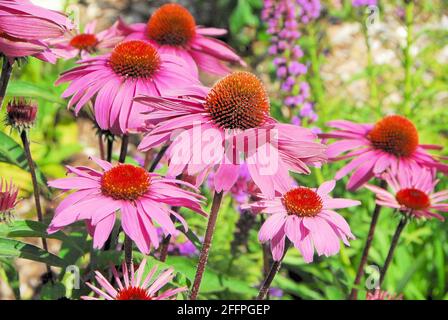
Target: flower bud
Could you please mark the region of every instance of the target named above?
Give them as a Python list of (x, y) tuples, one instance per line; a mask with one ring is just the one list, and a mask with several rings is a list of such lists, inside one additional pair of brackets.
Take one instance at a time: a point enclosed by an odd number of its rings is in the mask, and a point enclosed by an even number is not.
[(13, 208), (15, 207), (18, 193), (18, 190), (16, 186), (12, 184), (12, 180), (8, 185), (7, 181), (2, 178), (0, 180), (0, 221), (6, 221), (10, 219)]
[(10, 101), (7, 106), (7, 117), (6, 121), (8, 125), (18, 129), (26, 129), (32, 127), (35, 121), (37, 113), (37, 103), (33, 100), (28, 101), (23, 97), (18, 97)]

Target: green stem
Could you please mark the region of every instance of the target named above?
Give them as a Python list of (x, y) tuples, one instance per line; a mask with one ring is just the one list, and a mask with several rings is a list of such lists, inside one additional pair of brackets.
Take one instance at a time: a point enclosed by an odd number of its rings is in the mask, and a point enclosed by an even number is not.
[[(369, 251), (372, 244), (376, 227), (379, 217), (381, 209), (380, 205), (376, 204), (372, 216), (372, 218), (365, 245), (362, 254), (360, 263), (358, 268), (353, 287), (350, 294), (349, 299), (352, 300), (356, 300), (357, 298), (358, 286), (364, 274), (364, 269), (367, 262), (368, 258)], [(380, 184), (380, 188), (384, 189), (387, 185), (386, 181), (382, 180)]]
[(217, 219), (223, 196), (223, 192), (215, 192), (213, 199), (211, 211), (209, 217), (206, 231), (203, 244), (200, 255), (196, 273), (190, 296), (190, 300), (196, 300), (197, 296), (199, 292), (200, 286), (202, 279), (208, 260), (209, 253), (211, 246), (212, 241)]
[(113, 148), (114, 136), (106, 135), (107, 145), (107, 161), (110, 162), (112, 161)]
[(6, 94), (7, 87), (11, 76), (13, 67), (13, 63), (10, 63), (8, 58), (4, 56), (3, 55), (2, 72), (1, 70), (0, 81), (0, 109), (1, 109), (4, 98)]
[(394, 234), (392, 239), (390, 248), (383, 267), (381, 270), (380, 275), (380, 284), (379, 282), (380, 288), (383, 283), (388, 269), (391, 262), (401, 234), (405, 227), (407, 223), (409, 218), (405, 215), (400, 221)]
[[(125, 235), (124, 245), (125, 261), (129, 271), (132, 263), (132, 240), (126, 233)], [(119, 161), (121, 163), (125, 163), (125, 161), (128, 149), (129, 137), (128, 135), (124, 134), (123, 133)]]
[(153, 172), (156, 168), (160, 161), (163, 157), (167, 150), (169, 146), (168, 144), (163, 146), (162, 147), (154, 159), (150, 166), (148, 171), (151, 172)]
[[(21, 138), (27, 160), (30, 171), (31, 178), (33, 187), (33, 191), (36, 209), (38, 221), (43, 223), (43, 216), (41, 204), (40, 200), (40, 196), (39, 187), (35, 170), (35, 165), (32, 156), (26, 130), (23, 129), (21, 132)], [(44, 251), (48, 251), (48, 247), (46, 239), (42, 236), (42, 243)], [(47, 263), (47, 271), (51, 281), (53, 282), (52, 272), (50, 267)]]
[(290, 245), (290, 242), (287, 238), (285, 241), (285, 247), (284, 252), (282, 258), (278, 261), (274, 261), (271, 266), (269, 273), (267, 274), (257, 297), (257, 300), (265, 300), (268, 295), (271, 284), (279, 270), (280, 270), (282, 262), (288, 250)]

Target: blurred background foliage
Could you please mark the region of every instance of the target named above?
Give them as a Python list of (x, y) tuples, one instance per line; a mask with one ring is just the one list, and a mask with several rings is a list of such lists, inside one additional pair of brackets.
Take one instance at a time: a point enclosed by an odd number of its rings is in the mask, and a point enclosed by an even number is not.
[[(401, 15), (403, 1), (381, 1), (379, 27), (372, 36), (373, 46), (368, 53), (363, 31), (366, 15), (364, 11), (352, 7), (350, 1), (322, 0), (323, 9), (319, 19), (303, 28), (300, 42), (305, 54), (303, 60), (314, 71), (307, 74), (319, 119), (309, 126), (327, 130), (324, 123), (334, 119), (345, 119), (358, 122), (372, 122), (389, 113), (405, 113), (418, 127), (422, 143), (443, 145), (447, 156), (448, 125), (448, 2), (442, 1), (416, 1), (411, 65), (406, 65), (403, 53), (406, 31)], [(16, 68), (6, 97), (23, 96), (38, 100), (39, 108), (36, 126), (31, 130), (32, 152), (44, 179), (65, 176), (64, 164), (83, 163), (89, 154), (97, 154), (95, 133), (92, 124), (85, 115), (76, 120), (60, 96), (65, 87), (53, 85), (59, 74), (75, 63), (60, 61), (55, 65), (46, 64), (32, 58)], [(274, 287), (281, 289), (282, 294), (273, 294), (271, 298), (292, 299), (345, 299), (354, 278), (369, 225), (374, 203), (373, 195), (365, 189), (350, 193), (346, 191), (344, 178), (333, 192), (335, 196), (362, 200), (362, 206), (341, 211), (357, 238), (337, 256), (317, 258), (313, 264), (306, 264), (296, 250), (290, 250), (285, 258), (282, 272), (275, 278)], [(280, 121), (289, 122), (298, 110), (291, 110), (282, 103), (275, 69), (267, 52), (269, 37), (260, 16), (263, 0), (179, 0), (192, 11), (199, 24), (230, 29), (225, 39), (243, 56), (252, 70), (262, 78), (271, 94), (273, 114)], [(208, 268), (199, 298), (246, 299), (253, 298), (263, 277), (263, 254), (257, 236), (260, 223), (259, 216), (253, 219), (246, 244), (232, 251), (232, 243), (240, 231), (235, 226), (242, 216), (233, 198), (227, 196), (219, 216)], [(448, 247), (448, 223), (435, 221), (412, 222), (405, 230), (385, 282), (385, 289), (395, 293), (403, 293), (405, 299), (447, 299)], [(0, 258), (0, 298), (34, 298), (53, 299), (63, 297), (77, 298), (88, 291), (82, 283), (81, 290), (73, 290), (73, 275), (57, 268), (61, 281), (58, 285), (44, 284), (39, 279), (43, 269), (27, 272), (31, 262)], [(50, 248), (66, 265), (75, 264), (83, 268), (83, 281), (91, 278), (90, 265), (105, 269), (111, 262), (117, 264), (122, 260), (119, 252), (91, 250), (91, 239), (86, 234), (84, 225), (80, 223), (54, 236)], [(102, 0), (92, 1), (71, 0), (61, 6), (82, 11), (81, 25), (98, 17), (102, 26), (107, 27), (120, 15), (128, 21), (146, 21), (152, 11), (165, 1)], [(6, 141), (11, 131), (1, 123), (0, 128), (0, 176), (12, 179), (20, 188), (21, 201), (16, 213), (17, 219), (32, 219), (35, 215), (31, 197), (32, 188), (26, 168), (4, 158)], [(382, 266), (399, 219), (389, 209), (383, 209), (369, 258), (369, 265)], [(26, 238), (38, 245), (35, 237), (44, 235), (45, 226), (16, 223), (0, 226), (0, 236)], [(173, 266), (179, 274), (174, 281), (179, 284), (190, 284), (194, 277), (196, 257), (170, 256), (165, 264)], [(343, 163), (335, 163), (316, 170), (309, 176), (296, 176), (301, 184), (312, 187), (332, 178)], [(194, 234), (203, 235), (206, 223), (204, 219), (188, 212), (184, 213)], [(404, 110), (404, 74), (407, 67), (411, 68), (411, 86), (410, 109)], [(46, 194), (46, 221), (50, 218), (61, 196)], [(439, 188), (448, 188), (447, 178), (443, 178)], [(204, 82), (210, 84), (217, 79), (204, 76)], [(15, 132), (11, 136), (18, 144), (20, 140)], [(210, 198), (209, 190), (204, 186), (203, 191)], [(198, 242), (191, 232), (187, 237)], [(149, 256), (150, 265), (158, 262)], [(141, 157), (133, 148), (133, 157)], [(143, 258), (136, 252), (136, 260)]]

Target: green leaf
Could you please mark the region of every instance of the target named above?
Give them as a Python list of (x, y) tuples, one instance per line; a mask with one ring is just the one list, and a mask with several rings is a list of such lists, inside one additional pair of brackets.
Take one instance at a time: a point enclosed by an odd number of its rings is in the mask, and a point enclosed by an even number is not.
[(3, 269), (6, 277), (6, 279), (3, 279), (11, 288), (14, 294), (16, 299), (18, 300), (21, 298), (20, 291), (20, 283), (18, 271), (13, 262), (11, 259), (0, 259), (0, 268)]
[(52, 266), (61, 267), (66, 267), (66, 262), (57, 256), (50, 253), (33, 245), (22, 242), (17, 240), (0, 237), (0, 257), (17, 258), (22, 258), (26, 259), (45, 263)]
[(110, 268), (110, 265), (119, 266), (124, 260), (124, 255), (123, 251), (113, 251), (111, 250), (107, 251), (97, 250), (96, 253), (96, 262), (98, 269)]
[[(26, 156), (22, 147), (14, 140), (9, 136), (3, 132), (0, 132), (0, 162), (8, 163), (16, 166), (24, 170), (29, 172), (29, 168)], [(38, 182), (42, 187), (42, 191), (46, 193), (49, 192), (47, 187), (46, 178), (36, 165), (36, 174)]]
[[(228, 277), (211, 269), (210, 266), (206, 268), (201, 285), (201, 293), (220, 292), (227, 290), (234, 293), (244, 294), (254, 296), (257, 294), (257, 290), (244, 281), (234, 278)], [(182, 273), (191, 280), (194, 279), (196, 271), (196, 260), (188, 257), (170, 256), (167, 260), (167, 265), (173, 266), (176, 271)]]
[(230, 18), (230, 28), (232, 33), (236, 34), (240, 33), (242, 28), (248, 25), (253, 26), (258, 26), (258, 18), (252, 11), (251, 3), (246, 0), (238, 0), (238, 3)]
[(18, 96), (37, 99), (43, 99), (55, 103), (64, 104), (64, 100), (60, 98), (58, 94), (53, 94), (55, 93), (48, 90), (48, 86), (44, 87), (41, 87), (35, 84), (24, 81), (17, 80), (19, 81), (13, 81), (9, 84), (8, 89), (8, 96)]
[(60, 231), (52, 234), (48, 234), (46, 230), (47, 226), (41, 222), (29, 220), (17, 220), (8, 224), (4, 224), (0, 225), (0, 237), (10, 238), (25, 237), (35, 237), (55, 239), (59, 240), (65, 243), (69, 244), (77, 249), (82, 253), (83, 252), (82, 248), (78, 246), (76, 242), (62, 232)]
[(60, 282), (52, 284), (50, 281), (49, 283), (47, 283), (43, 286), (41, 291), (40, 296), (42, 300), (56, 300), (65, 297), (66, 293), (66, 290), (64, 284), (60, 283)]

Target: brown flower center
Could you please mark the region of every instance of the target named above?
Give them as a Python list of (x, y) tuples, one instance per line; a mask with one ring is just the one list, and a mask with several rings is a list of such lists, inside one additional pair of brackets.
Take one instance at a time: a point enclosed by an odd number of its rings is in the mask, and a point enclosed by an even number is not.
[(371, 142), (374, 148), (379, 149), (399, 157), (407, 157), (413, 154), (418, 147), (419, 139), (417, 130), (412, 122), (406, 118), (398, 115), (392, 115), (384, 118), (375, 124), (374, 128), (370, 132), (367, 137)]
[(172, 3), (170, 4), (165, 4), (155, 11), (149, 20), (147, 26), (147, 34), (150, 39), (154, 40), (161, 45), (181, 46), (185, 46), (192, 40), (196, 33), (196, 26), (195, 19), (188, 10), (179, 4)]
[(130, 41), (122, 42), (115, 47), (110, 57), (110, 64), (115, 73), (124, 77), (139, 78), (150, 78), (159, 70), (161, 63), (160, 57), (156, 49), (146, 42), (138, 40), (132, 40)]
[(217, 125), (226, 129), (241, 129), (243, 130), (258, 127), (264, 123), (270, 112), (270, 104), (267, 92), (262, 82), (254, 74), (247, 72), (235, 72), (218, 81), (211, 89), (206, 98), (204, 106)]

